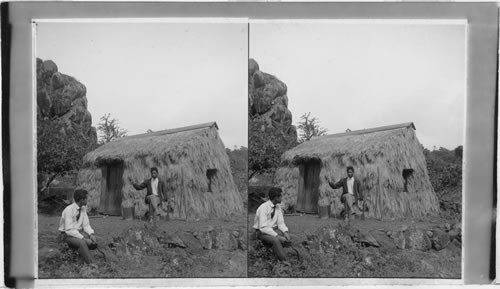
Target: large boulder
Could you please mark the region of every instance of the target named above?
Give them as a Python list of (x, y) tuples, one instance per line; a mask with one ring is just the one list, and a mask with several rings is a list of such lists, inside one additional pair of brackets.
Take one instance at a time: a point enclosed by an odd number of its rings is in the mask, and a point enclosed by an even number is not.
[(459, 239), (460, 239), (459, 242), (460, 240), (461, 242), (461, 238), (459, 238), (459, 234), (460, 234), (459, 232), (453, 229), (451, 229), (451, 230), (447, 232), (450, 238), (450, 240)]
[(336, 226), (331, 224), (329, 224), (319, 228), (314, 234), (307, 236), (307, 245), (311, 250), (322, 252), (332, 250), (339, 250), (348, 247), (354, 246), (354, 243), (351, 237), (352, 232), (348, 228), (340, 226)]
[(164, 232), (163, 235), (158, 238), (158, 240), (161, 244), (165, 244), (170, 247), (173, 247), (186, 248), (187, 246), (183, 241), (178, 235), (177, 233), (171, 232)]
[(455, 223), (448, 232), (448, 236), (449, 235), (451, 240), (452, 240), (456, 239), (457, 241), (462, 242), (462, 226), (461, 222), (457, 222), (459, 223)]
[[(292, 115), (288, 107), (287, 85), (275, 76), (267, 73), (260, 70), (258, 63), (254, 60), (250, 58), (249, 63), (248, 92), (249, 134), (249, 141), (250, 153), (252, 153), (252, 148), (259, 147), (259, 142), (262, 135), (268, 140), (272, 140), (278, 149), (275, 153), (278, 157), (285, 151), (296, 145), (297, 141), (297, 132), (295, 126), (292, 125)], [(253, 169), (252, 163), (249, 163), (250, 168)]]
[(37, 58), (37, 120), (50, 120), (55, 126), (60, 125), (64, 125), (61, 133), (65, 134), (70, 130), (85, 137), (91, 143), (97, 144), (97, 136), (96, 129), (92, 127), (92, 117), (90, 113), (87, 109), (86, 87), (73, 77), (60, 72), (56, 64), (51, 60), (42, 60)]
[(200, 243), (204, 249), (208, 249), (209, 250), (213, 248), (213, 241), (212, 236), (210, 231), (200, 231), (202, 232), (197, 232), (193, 233), (194, 237), (199, 240)]
[(189, 251), (195, 251), (203, 249), (203, 247), (199, 240), (190, 232), (178, 232), (178, 234), (177, 234), (182, 241), (186, 246), (186, 249)]
[(425, 231), (421, 230), (422, 229), (410, 228), (412, 229), (408, 229), (405, 233), (405, 236), (407, 241), (406, 244), (406, 248), (411, 249), (423, 251), (427, 251), (430, 250), (432, 245), (430, 240)]
[(420, 259), (420, 266), (424, 272), (429, 273), (434, 273), (435, 271), (435, 267), (427, 261), (422, 259), (421, 261)]
[(248, 237), (245, 228), (241, 228), (237, 231), (232, 231), (238, 233), (236, 237), (238, 242), (238, 248), (245, 251), (247, 250), (247, 242)]
[(259, 66), (257, 62), (253, 59), (249, 59), (248, 68), (249, 75), (252, 76), (256, 73), (255, 72), (259, 70)]
[(388, 235), (393, 241), (396, 247), (400, 249), (405, 249), (406, 245), (406, 239), (403, 231), (391, 231), (387, 233)]
[(159, 238), (156, 232), (151, 228), (147, 226), (142, 227), (133, 227), (125, 230), (118, 236), (113, 238), (112, 246), (115, 253), (119, 256), (130, 256), (139, 254), (154, 254), (154, 253), (164, 249), (163, 245), (158, 241)]
[(238, 249), (238, 241), (237, 237), (239, 237), (239, 232), (235, 231), (237, 232), (237, 236), (234, 235), (232, 231), (225, 229), (219, 228), (217, 228), (212, 231), (213, 249), (219, 249), (229, 251), (233, 251), (237, 249)]
[(445, 231), (437, 229), (435, 229), (431, 232), (433, 233), (432, 239), (432, 247), (437, 250), (441, 250), (445, 248), (449, 245), (450, 241), (450, 237), (449, 236)]
[(396, 247), (395, 243), (394, 242), (386, 233), (382, 231), (375, 230), (370, 232), (373, 237), (382, 248), (391, 249), (395, 249)]
[(353, 235), (352, 237), (353, 241), (354, 241), (361, 244), (365, 246), (380, 247), (380, 245), (378, 242), (370, 232), (363, 231), (357, 230)]

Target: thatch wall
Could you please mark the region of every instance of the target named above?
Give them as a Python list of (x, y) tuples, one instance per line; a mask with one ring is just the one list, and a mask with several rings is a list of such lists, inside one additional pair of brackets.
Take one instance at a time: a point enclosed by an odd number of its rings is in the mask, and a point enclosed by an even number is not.
[[(342, 189), (332, 190), (326, 179), (337, 181), (346, 176), (346, 166), (353, 166), (355, 170), (355, 177), (361, 182), (361, 186), (368, 208), (367, 216), (378, 218), (393, 218), (416, 217), (437, 213), (439, 209), (438, 200), (430, 182), (422, 149), (412, 125), (388, 130), (374, 131), (362, 134), (356, 132), (343, 134), (320, 137), (303, 143), (295, 148), (286, 152), (282, 156), (282, 162), (275, 175), (275, 182), (284, 189), (283, 201), (286, 207), (296, 204), (297, 200), (299, 175), (298, 165), (311, 160), (321, 160), (319, 195), (319, 202), (332, 203), (336, 213), (340, 212), (342, 208), (340, 200)], [(408, 179), (407, 188), (408, 192), (404, 192), (404, 186), (403, 169), (414, 169), (412, 176)]]
[[(224, 217), (243, 213), (243, 202), (231, 175), (230, 162), (222, 141), (215, 126), (202, 128), (165, 134), (155, 134), (128, 137), (114, 141), (102, 146), (86, 155), (84, 159), (85, 166), (78, 174), (78, 186), (88, 190), (90, 195), (88, 206), (92, 208), (99, 208), (101, 191), (101, 166), (115, 162), (123, 162), (124, 166), (122, 191), (123, 195), (122, 206), (126, 207), (135, 206), (135, 213), (142, 215), (148, 210), (144, 200), (147, 190), (138, 191), (134, 189), (129, 180), (131, 177), (137, 184), (150, 177), (150, 168), (154, 166), (159, 169), (159, 178), (165, 182), (169, 198), (173, 197), (171, 218), (188, 219), (203, 219), (215, 217)], [(212, 180), (212, 192), (208, 192), (208, 179), (206, 173), (208, 169), (217, 169), (217, 173)]]

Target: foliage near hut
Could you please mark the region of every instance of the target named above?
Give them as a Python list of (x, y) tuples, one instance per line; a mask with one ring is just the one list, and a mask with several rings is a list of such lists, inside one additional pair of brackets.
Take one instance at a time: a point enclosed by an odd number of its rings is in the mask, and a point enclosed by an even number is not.
[(124, 137), (127, 135), (127, 130), (120, 127), (119, 122), (116, 118), (111, 118), (111, 114), (109, 113), (102, 116), (98, 125), (97, 129), (99, 136), (98, 143), (101, 144), (107, 143), (116, 139)]
[[(119, 194), (109, 200), (117, 207), (135, 207), (136, 214), (142, 215), (148, 210), (144, 200), (146, 191), (136, 191), (128, 180), (132, 179), (136, 182), (141, 182), (150, 177), (150, 167), (157, 167), (159, 171), (159, 176), (166, 184), (171, 209), (170, 217), (184, 219), (205, 219), (213, 217), (224, 217), (243, 213), (243, 203), (232, 177), (229, 159), (218, 133), (216, 122), (205, 124), (127, 137), (115, 140), (102, 146), (86, 155), (84, 159), (84, 167), (78, 175), (78, 182), (79, 186), (88, 190), (90, 195), (88, 206), (102, 211), (103, 202), (101, 198), (109, 198), (108, 194)], [(116, 205), (117, 200), (120, 204)]]
[(305, 113), (301, 116), (297, 126), (299, 132), (299, 136), (298, 143), (301, 143), (305, 141), (308, 141), (314, 137), (326, 135), (327, 129), (320, 126), (319, 123), (319, 119), (315, 117), (311, 117), (310, 112)]
[(459, 146), (452, 151), (442, 147), (432, 150), (424, 149), (424, 154), (426, 158), (428, 171), (429, 171), (430, 180), (439, 199), (451, 200), (461, 202), (462, 176), (462, 157), (463, 147)]
[(429, 180), (425, 158), (415, 133), (413, 123), (404, 124), (350, 132), (319, 137), (303, 143), (283, 154), (280, 168), (276, 171), (275, 182), (284, 189), (283, 201), (286, 207), (301, 205), (297, 203), (299, 193), (313, 195), (309, 200), (314, 203), (312, 207), (317, 210), (317, 203), (327, 202), (331, 204), (335, 214), (339, 214), (342, 208), (340, 200), (341, 190), (333, 190), (328, 184), (328, 180), (337, 181), (346, 176), (346, 166), (353, 166), (355, 170), (355, 177), (360, 181), (367, 209), (366, 215), (370, 217), (383, 218), (395, 218), (424, 216), (428, 214), (436, 214), (439, 210), (438, 200)]
[(239, 149), (235, 147), (234, 150), (227, 148), (226, 147), (226, 151), (228, 155), (230, 160), (231, 168), (233, 179), (239, 191), (245, 205), (247, 201), (248, 183), (248, 148), (241, 146)]
[(434, 148), (432, 151), (428, 149), (422, 149), (426, 158), (429, 175), (431, 183), (440, 202), (441, 216), (456, 219), (460, 219), (462, 210), (462, 162), (463, 146), (458, 146), (453, 150), (449, 150), (445, 148), (441, 147), (438, 149)]

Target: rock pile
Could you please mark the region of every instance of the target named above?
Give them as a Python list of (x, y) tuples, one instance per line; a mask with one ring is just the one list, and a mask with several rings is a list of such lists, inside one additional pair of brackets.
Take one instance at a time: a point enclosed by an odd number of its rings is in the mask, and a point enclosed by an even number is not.
[(128, 256), (140, 254), (153, 255), (159, 255), (165, 250), (173, 248), (180, 248), (188, 251), (205, 250), (213, 250), (215, 249), (227, 251), (246, 250), (246, 235), (243, 228), (236, 230), (231, 230), (219, 227), (214, 227), (210, 226), (206, 229), (202, 231), (180, 231), (176, 232), (162, 231), (156, 229), (146, 224), (144, 227), (138, 227), (130, 228), (124, 231), (118, 236), (113, 238), (113, 242), (108, 244), (117, 256)]
[(425, 251), (433, 249), (437, 251), (444, 249), (453, 241), (459, 248), (461, 245), (461, 224), (457, 223), (452, 226), (448, 224), (434, 227), (432, 230), (426, 230), (413, 227), (404, 226), (398, 229), (390, 231), (375, 230), (363, 231), (347, 226), (329, 224), (320, 228), (314, 233), (307, 236), (307, 240), (303, 242), (303, 246), (310, 250), (322, 253), (334, 250), (340, 250), (354, 246), (393, 249), (397, 248), (402, 249)]

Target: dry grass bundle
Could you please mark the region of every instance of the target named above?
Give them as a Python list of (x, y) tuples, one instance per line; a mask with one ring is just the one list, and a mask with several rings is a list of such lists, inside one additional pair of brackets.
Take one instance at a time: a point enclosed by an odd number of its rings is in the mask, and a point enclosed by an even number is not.
[[(425, 158), (420, 144), (415, 134), (413, 123), (405, 124), (352, 132), (325, 136), (308, 141), (283, 154), (281, 166), (276, 172), (275, 181), (283, 188), (285, 193), (283, 199), (286, 206), (295, 205), (297, 201), (299, 174), (298, 165), (313, 161), (320, 161), (319, 201), (329, 200), (338, 214), (342, 208), (340, 200), (342, 189), (332, 190), (328, 184), (327, 180), (337, 181), (346, 176), (346, 166), (353, 166), (355, 170), (355, 177), (361, 182), (361, 186), (368, 208), (367, 215), (371, 217), (384, 218), (418, 217), (430, 214), (436, 214), (439, 210), (438, 200), (429, 180)], [(405, 180), (403, 173), (405, 169), (412, 170), (407, 179), (405, 192)]]
[[(204, 219), (214, 217), (224, 217), (243, 213), (243, 203), (232, 177), (229, 158), (218, 134), (216, 123), (210, 123), (190, 127), (128, 137), (111, 142), (86, 155), (84, 159), (86, 166), (79, 174), (78, 181), (80, 186), (89, 190), (91, 198), (88, 205), (98, 207), (101, 190), (101, 167), (115, 163), (124, 163), (122, 195), (122, 206), (129, 207), (134, 204), (136, 213), (143, 214), (148, 210), (144, 200), (146, 190), (136, 191), (129, 181), (129, 177), (137, 184), (150, 177), (150, 167), (158, 167), (159, 178), (165, 182), (173, 211), (169, 214), (172, 218), (189, 219)], [(217, 171), (211, 178), (210, 193), (207, 171), (213, 169)]]

